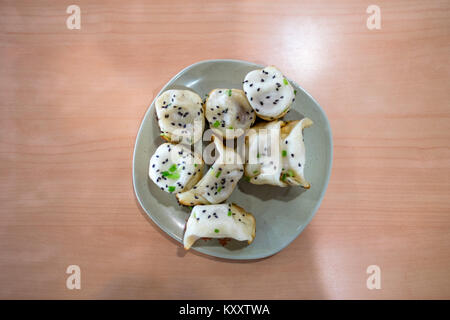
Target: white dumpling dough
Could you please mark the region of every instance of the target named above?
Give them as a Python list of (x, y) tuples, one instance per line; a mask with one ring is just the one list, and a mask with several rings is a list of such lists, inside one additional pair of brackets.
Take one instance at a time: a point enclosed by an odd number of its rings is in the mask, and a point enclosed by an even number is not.
[(279, 70), (272, 66), (265, 67), (267, 68), (252, 71), (247, 74), (243, 83), (243, 88), (250, 104), (260, 118), (267, 120), (272, 120), (277, 119), (283, 116), (288, 112), (291, 105), (295, 100), (294, 90), (289, 82)]
[(241, 241), (246, 241), (250, 244), (255, 239), (255, 220), (254, 216), (235, 204), (218, 204), (214, 205), (198, 205), (193, 208), (190, 216), (187, 222), (183, 241), (186, 251), (200, 238), (232, 238)]
[(182, 142), (186, 144), (193, 144), (202, 138), (205, 121), (202, 100), (198, 94), (188, 90), (173, 90), (164, 91), (158, 98), (155, 103), (157, 117), (159, 126), (162, 132), (161, 137), (170, 142)]
[(157, 148), (150, 160), (149, 169), (149, 178), (162, 190), (171, 193), (177, 193), (189, 189), (199, 181), (202, 176), (202, 174), (204, 163), (201, 157), (182, 145), (178, 144), (164, 143)]
[(214, 163), (200, 181), (191, 189), (185, 192), (179, 193), (176, 195), (179, 202), (181, 204), (190, 206), (200, 204), (216, 204), (225, 201), (232, 193), (243, 174), (243, 164), (240, 156), (233, 149), (224, 147), (221, 139), (212, 135), (215, 146), (216, 154), (218, 151), (219, 155)]
[(209, 95), (205, 103), (205, 116), (215, 134), (228, 139), (236, 138), (244, 134), (249, 129), (256, 119), (256, 116), (245, 95), (244, 91), (236, 89), (214, 89)]
[(308, 117), (300, 120), (284, 122), (282, 121), (274, 121), (257, 125), (250, 132), (246, 141), (248, 149), (248, 159), (245, 165), (245, 174), (250, 183), (257, 184), (269, 184), (283, 187), (299, 185), (307, 189), (311, 187), (304, 177), (305, 157), (305, 147), (303, 139), (303, 129), (312, 125), (314, 123)]

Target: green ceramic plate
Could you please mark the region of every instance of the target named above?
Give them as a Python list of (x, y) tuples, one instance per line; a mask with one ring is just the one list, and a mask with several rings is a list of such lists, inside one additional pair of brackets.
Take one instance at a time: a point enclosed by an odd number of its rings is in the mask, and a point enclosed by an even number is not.
[[(304, 130), (304, 137), (306, 149), (305, 177), (311, 184), (311, 188), (305, 191), (300, 187), (289, 187), (285, 188), (253, 185), (242, 179), (227, 202), (235, 202), (256, 217), (256, 237), (251, 245), (233, 240), (223, 247), (217, 240), (198, 240), (193, 249), (212, 256), (231, 259), (257, 259), (272, 255), (283, 249), (297, 237), (312, 219), (322, 200), (329, 180), (332, 162), (332, 139), (330, 125), (324, 112), (317, 102), (304, 90), (293, 81), (289, 80), (297, 91), (295, 103), (284, 120), (293, 120), (308, 117), (314, 121), (313, 126)], [(189, 209), (179, 206), (175, 197), (159, 189), (148, 177), (148, 166), (151, 155), (162, 142), (156, 118), (153, 101), (144, 118), (139, 130), (135, 146), (133, 162), (133, 180), (135, 192), (139, 203), (151, 219), (163, 230), (177, 241), (182, 242), (185, 222), (189, 214)], [(230, 60), (210, 60), (196, 63), (184, 69), (167, 83), (160, 92), (170, 89), (189, 89), (198, 93), (202, 98), (214, 88), (235, 88), (242, 89), (242, 81), (249, 71), (262, 68), (262, 66), (244, 61)]]

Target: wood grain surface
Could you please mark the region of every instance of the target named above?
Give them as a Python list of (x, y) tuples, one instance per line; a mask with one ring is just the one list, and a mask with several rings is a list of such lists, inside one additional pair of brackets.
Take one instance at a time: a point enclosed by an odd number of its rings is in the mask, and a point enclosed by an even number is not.
[[(0, 298), (60, 299), (101, 298), (174, 299), (339, 299), (450, 298), (450, 1), (205, 1), (30, 1), (0, 1)], [(156, 94), (169, 79), (183, 68), (199, 60), (229, 58), (276, 65), (315, 97), (325, 110), (331, 123), (335, 148), (331, 180), (322, 205), (311, 223), (293, 243), (275, 256), (257, 261), (234, 262), (213, 258), (194, 252), (186, 252), (151, 222), (139, 207), (132, 188), (132, 155), (136, 135), (143, 116)], [(66, 267), (80, 265), (82, 290), (67, 290), (66, 285)], [(81, 30), (68, 30), (66, 7), (75, 3), (81, 7)], [(366, 267), (377, 264), (381, 269), (381, 290), (367, 290)], [(381, 7), (381, 30), (368, 30), (366, 8), (372, 3)]]

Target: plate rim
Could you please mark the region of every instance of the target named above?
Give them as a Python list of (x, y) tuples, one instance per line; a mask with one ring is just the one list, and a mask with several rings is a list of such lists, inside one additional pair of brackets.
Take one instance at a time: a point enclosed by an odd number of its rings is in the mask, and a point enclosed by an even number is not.
[[(324, 198), (330, 180), (333, 163), (333, 152), (334, 150), (331, 125), (321, 105), (316, 101), (312, 95), (296, 82), (287, 77), (286, 77), (289, 81), (299, 88), (315, 103), (323, 117), (328, 128), (328, 136), (330, 143), (330, 159), (325, 178), (324, 186), (310, 216), (303, 225), (303, 226), (298, 229), (293, 237), (283, 245), (277, 248), (270, 253), (256, 255), (251, 257), (231, 256), (215, 253), (207, 252), (207, 249), (193, 246), (191, 249), (206, 255), (223, 259), (232, 260), (255, 260), (270, 257), (280, 252), (292, 243), (303, 231), (310, 223), (316, 214)], [(135, 164), (137, 144), (146, 119), (153, 110), (153, 106), (156, 100), (165, 89), (169, 83), (173, 82), (179, 78), (184, 73), (195, 66), (207, 63), (223, 62), (242, 63), (252, 65), (256, 67), (264, 68), (264, 66), (248, 61), (233, 59), (210, 59), (208, 60), (202, 60), (185, 67), (169, 80), (166, 83), (161, 89), (150, 104), (142, 118), (139, 128), (136, 135), (134, 146), (132, 162), (132, 177), (134, 194), (140, 206), (151, 220), (164, 232), (178, 242), (182, 244), (182, 239), (180, 239), (171, 231), (167, 229), (155, 219), (145, 207), (142, 202), (138, 194), (136, 183)]]

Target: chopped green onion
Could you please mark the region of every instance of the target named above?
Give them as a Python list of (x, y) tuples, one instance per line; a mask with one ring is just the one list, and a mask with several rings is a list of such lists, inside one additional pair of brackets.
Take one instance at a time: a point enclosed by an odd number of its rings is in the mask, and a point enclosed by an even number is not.
[(168, 189), (169, 192), (171, 192), (175, 191), (175, 187), (173, 186), (169, 186)]
[(287, 156), (287, 151), (285, 150), (282, 151), (282, 156), (285, 157)]
[(252, 172), (254, 173), (252, 174), (256, 174), (260, 173), (256, 170)]
[(170, 172), (172, 172), (176, 171), (177, 167), (174, 163), (169, 169)]
[(221, 176), (222, 171), (218, 171), (216, 175), (216, 178), (219, 178), (220, 174)]
[(228, 96), (232, 96), (232, 90), (230, 89), (226, 92), (228, 92)]
[(197, 167), (198, 165), (199, 164), (194, 164), (194, 167)]
[(260, 154), (258, 152), (257, 154), (257, 158), (260, 158)]
[(283, 81), (284, 84), (287, 85), (289, 84), (286, 78), (284, 78)]
[(213, 125), (213, 127), (217, 128), (218, 126), (219, 128), (220, 122), (217, 120), (216, 120)]
[(221, 185), (217, 190), (217, 192), (220, 192), (222, 189)]
[(165, 177), (169, 177), (167, 178), (175, 180), (179, 178), (180, 176), (178, 172), (170, 173), (168, 171), (164, 171), (163, 173), (162, 171), (162, 175)]
[(295, 176), (295, 174), (292, 170), (288, 170), (287, 172), (288, 176), (293, 177)]
[(283, 174), (281, 180), (284, 181), (285, 181), (286, 177), (286, 174)]
[(249, 182), (251, 178), (247, 176), (244, 176), (244, 179), (248, 182)]
[(231, 125), (228, 129), (234, 129)]
[(294, 95), (296, 95), (297, 91), (298, 90), (294, 90)]
[(220, 232), (219, 229), (214, 229), (215, 234), (216, 233), (219, 233)]
[(230, 209), (228, 212), (228, 216), (231, 216), (232, 215), (232, 211)]

